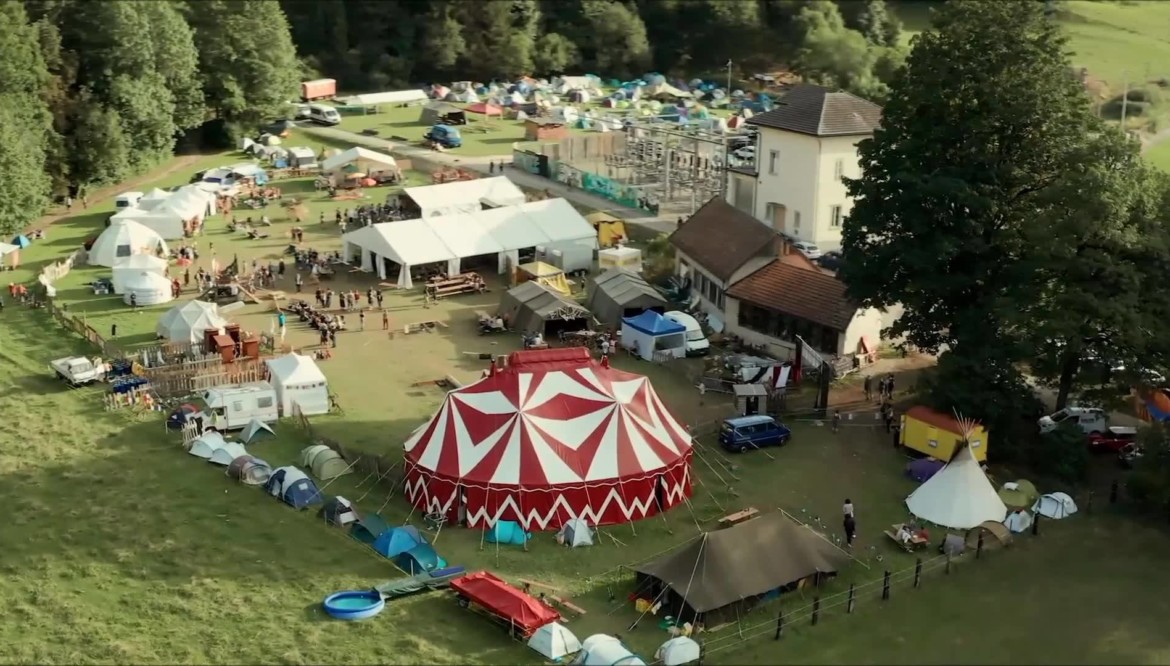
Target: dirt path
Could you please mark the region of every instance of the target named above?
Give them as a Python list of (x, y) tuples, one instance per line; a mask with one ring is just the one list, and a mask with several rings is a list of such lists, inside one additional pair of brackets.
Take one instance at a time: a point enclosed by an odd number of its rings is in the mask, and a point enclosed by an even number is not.
[[(184, 155), (176, 157), (162, 172), (152, 172), (122, 183), (102, 188), (89, 195), (89, 204), (94, 205), (113, 197), (122, 192), (131, 191), (142, 184), (155, 181), (164, 178), (188, 167), (204, 157), (200, 155)], [(60, 220), (80, 213), (86, 210), (76, 207), (71, 211), (61, 206), (54, 206), (53, 212), (43, 216), (30, 225), (29, 230), (40, 229)]]

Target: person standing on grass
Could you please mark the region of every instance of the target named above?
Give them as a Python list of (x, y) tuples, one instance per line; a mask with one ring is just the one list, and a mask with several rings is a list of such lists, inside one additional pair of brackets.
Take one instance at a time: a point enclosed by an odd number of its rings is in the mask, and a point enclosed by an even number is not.
[(366, 315), (364, 310), (359, 310), (359, 331), (364, 331), (364, 326)]
[(379, 309), (383, 309), (383, 302), (384, 296), (382, 291), (378, 290), (376, 293), (376, 298)]
[(867, 402), (872, 400), (872, 376), (866, 375), (864, 378), (863, 389), (865, 397)]
[(851, 546), (856, 533), (855, 509), (851, 499), (846, 498), (842, 507), (843, 517), (843, 524), (845, 535), (847, 545)]
[(297, 293), (300, 293), (302, 291), (303, 281), (303, 277), (298, 271), (295, 276), (295, 288)]
[(112, 338), (116, 338), (117, 334), (117, 324), (115, 323), (111, 325), (111, 330), (110, 337)]
[(834, 410), (832, 417), (831, 425), (833, 433), (837, 433), (839, 430), (841, 422), (841, 415), (839, 410)]
[(389, 317), (387, 312), (383, 310), (382, 315), (382, 330), (389, 330)]

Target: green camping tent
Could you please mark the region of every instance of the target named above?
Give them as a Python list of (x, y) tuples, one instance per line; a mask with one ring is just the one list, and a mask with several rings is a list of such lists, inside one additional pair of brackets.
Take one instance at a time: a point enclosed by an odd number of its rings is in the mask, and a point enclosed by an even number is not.
[(381, 534), (391, 529), (387, 522), (379, 514), (367, 514), (361, 516), (358, 521), (352, 524), (350, 531), (350, 537), (358, 541), (371, 546)]
[(318, 444), (305, 448), (301, 454), (301, 467), (309, 469), (314, 477), (326, 481), (351, 472), (349, 467), (341, 455), (324, 445)]
[(1024, 479), (1006, 483), (998, 492), (999, 497), (1008, 508), (1014, 510), (1031, 508), (1039, 494), (1033, 483)]

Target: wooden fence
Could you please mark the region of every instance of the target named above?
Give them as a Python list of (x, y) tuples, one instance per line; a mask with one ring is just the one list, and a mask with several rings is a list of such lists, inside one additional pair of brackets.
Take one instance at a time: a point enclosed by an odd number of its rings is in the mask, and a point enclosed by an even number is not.
[(105, 358), (123, 358), (124, 354), (120, 348), (108, 341), (81, 317), (69, 314), (66, 310), (59, 308), (51, 299), (45, 302), (46, 309), (59, 326), (82, 337), (101, 350), (102, 354)]
[(69, 274), (72, 268), (85, 254), (84, 250), (78, 249), (64, 259), (52, 263), (42, 268), (41, 272), (38, 279), (42, 284), (51, 285), (62, 278)]
[(153, 368), (142, 367), (139, 371), (142, 376), (147, 378), (159, 397), (163, 399), (179, 398), (201, 392), (217, 386), (246, 383), (266, 380), (268, 376), (267, 368), (262, 359), (242, 359), (230, 364), (224, 364), (216, 358)]

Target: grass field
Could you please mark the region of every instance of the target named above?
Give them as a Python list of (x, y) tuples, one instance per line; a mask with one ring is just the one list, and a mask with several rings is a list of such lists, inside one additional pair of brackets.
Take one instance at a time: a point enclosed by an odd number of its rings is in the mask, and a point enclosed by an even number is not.
[[(233, 484), (215, 467), (188, 456), (157, 419), (101, 409), (101, 388), (68, 390), (48, 377), (47, 360), (83, 350), (79, 342), (60, 333), (44, 313), (10, 306), (0, 313), (0, 479), (0, 496), (11, 517), (0, 526), (0, 589), (14, 621), (0, 623), (0, 663), (539, 663), (539, 657), (441, 594), (395, 601), (375, 620), (352, 624), (331, 622), (319, 610), (320, 599), (335, 590), (366, 587), (402, 575), (388, 562), (307, 514), (298, 514), (256, 489)], [(783, 450), (731, 458), (701, 436), (694, 471), (699, 483), (690, 505), (636, 525), (607, 528), (594, 549), (561, 549), (548, 534), (537, 535), (528, 549), (481, 547), (480, 533), (450, 527), (438, 535), (435, 547), (449, 562), (550, 583), (590, 612), (568, 624), (576, 634), (618, 633), (647, 659), (667, 636), (650, 620), (628, 629), (638, 617), (625, 600), (633, 579), (617, 569), (693, 538), (719, 517), (746, 506), (786, 510), (838, 537), (837, 517), (842, 497), (851, 496), (860, 511), (859, 559), (822, 593), (835, 601), (851, 582), (862, 586), (857, 617), (847, 618), (827, 600), (823, 625), (815, 628), (790, 627), (784, 643), (770, 641), (770, 627), (779, 603), (794, 617), (811, 603), (811, 591), (785, 597), (748, 616), (740, 626), (707, 635), (711, 663), (973, 663), (977, 662), (1158, 663), (1170, 660), (1170, 642), (1164, 631), (1166, 573), (1161, 565), (1170, 543), (1164, 532), (1103, 513), (1046, 525), (1040, 538), (1023, 537), (1014, 549), (958, 563), (949, 581), (934, 565), (917, 591), (900, 576), (888, 608), (877, 609), (875, 583), (883, 569), (906, 571), (914, 560), (887, 544), (880, 531), (906, 516), (901, 500), (914, 486), (899, 474), (905, 461), (863, 414), (837, 437), (809, 419), (793, 418), (794, 442)], [(468, 379), (483, 367), (463, 352), (509, 351), (518, 340), (475, 336), (473, 310), (495, 304), (499, 286), (483, 297), (451, 300), (425, 312), (417, 295), (388, 293), (387, 308), (396, 324), (439, 317), (450, 325), (436, 333), (389, 339), (379, 330), (343, 332), (334, 358), (322, 365), (346, 413), (313, 420), (322, 433), (360, 450), (394, 456), (408, 431), (425, 419), (442, 398), (441, 391), (412, 384), (450, 374)], [(102, 331), (116, 320), (124, 345), (145, 342), (162, 307), (131, 313), (114, 298), (94, 298), (81, 285), (103, 270), (77, 269), (61, 285), (58, 299)], [(616, 364), (648, 375), (673, 412), (697, 426), (728, 414), (728, 401), (710, 393), (702, 401), (687, 379), (696, 365), (651, 366), (622, 358)], [(24, 251), (24, 268), (5, 278), (25, 281), (42, 262), (63, 256), (102, 228), (101, 206), (52, 226), (48, 239)], [(325, 490), (354, 499), (366, 511), (380, 511), (391, 522), (422, 522), (398, 494), (346, 476)], [(270, 241), (248, 241), (225, 231), (217, 219), (199, 245), (244, 260), (277, 256), (289, 222), (278, 221)], [(250, 447), (274, 465), (294, 464), (305, 437), (291, 423), (281, 423), (277, 439)], [(340, 245), (335, 226), (314, 224), (317, 213), (338, 206), (311, 196), (307, 244), (324, 250)], [(184, 183), (191, 171), (237, 160), (222, 154), (197, 161), (160, 184)], [(237, 319), (247, 328), (267, 330), (271, 314), (251, 305)], [(289, 341), (297, 347), (314, 340), (299, 323), (290, 323)], [(798, 394), (790, 402), (797, 409), (808, 399)]]
[(1143, 157), (1151, 164), (1165, 171), (1170, 172), (1170, 142), (1163, 141), (1143, 153)]

